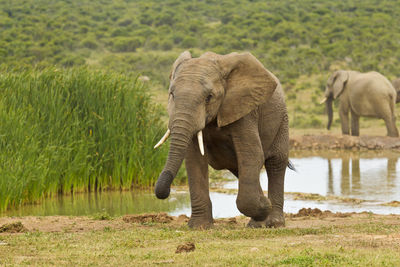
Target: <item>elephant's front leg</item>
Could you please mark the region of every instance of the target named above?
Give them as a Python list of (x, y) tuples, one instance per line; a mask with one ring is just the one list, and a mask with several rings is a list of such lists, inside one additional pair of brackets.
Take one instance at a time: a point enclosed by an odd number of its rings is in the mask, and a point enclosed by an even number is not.
[(234, 132), (232, 136), (237, 158), (239, 174), (239, 188), (236, 202), (238, 210), (245, 215), (252, 218), (255, 221), (263, 221), (268, 215), (271, 210), (271, 204), (268, 198), (265, 197), (260, 186), (259, 176), (264, 160), (264, 156), (258, 131), (258, 124), (249, 123), (245, 122), (241, 122), (245, 125), (239, 130)]
[(188, 178), (192, 212), (188, 225), (192, 228), (207, 228), (211, 227), (213, 223), (212, 210), (212, 206), (209, 194), (208, 166), (207, 157), (206, 155), (201, 155), (198, 147), (197, 140), (193, 140), (187, 151), (185, 162)]
[(359, 136), (359, 115), (357, 115), (352, 109), (351, 114), (351, 135), (354, 136)]

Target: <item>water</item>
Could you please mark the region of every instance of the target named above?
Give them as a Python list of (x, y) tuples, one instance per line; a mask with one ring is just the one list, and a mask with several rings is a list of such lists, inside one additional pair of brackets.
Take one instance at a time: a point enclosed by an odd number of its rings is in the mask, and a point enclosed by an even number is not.
[[(318, 208), (322, 210), (330, 210), (334, 212), (357, 212), (368, 211), (380, 214), (400, 214), (400, 207), (393, 207), (381, 205), (393, 201), (400, 201), (400, 164), (397, 159), (400, 154), (392, 152), (358, 152), (342, 151), (334, 152), (320, 151), (304, 152), (292, 152), (291, 159), (298, 172), (286, 170), (285, 189), (285, 212), (295, 213), (302, 208)], [(97, 213), (107, 213), (113, 216), (151, 212), (167, 212), (172, 215), (186, 214), (190, 217), (190, 200), (187, 190), (183, 191), (173, 190), (170, 197), (166, 200), (157, 200), (152, 192), (106, 192), (95, 194), (77, 194), (54, 199), (48, 199), (39, 205), (27, 205), (15, 210), (9, 211), (3, 215), (12, 216), (41, 215), (93, 215)], [(228, 217), (240, 215), (235, 203), (237, 195), (211, 192), (210, 196), (213, 204), (213, 214), (215, 218)], [(296, 200), (291, 192), (312, 193), (333, 197), (333, 200), (324, 201)], [(228, 189), (237, 189), (237, 179), (230, 175), (232, 180), (222, 187)], [(260, 183), (265, 191), (267, 188), (267, 176), (264, 169), (260, 176)], [(344, 202), (335, 197), (367, 200), (358, 204)]]
[[(337, 196), (364, 199), (362, 200), (385, 201), (400, 200), (400, 178), (398, 158), (370, 158), (350, 157), (346, 154), (339, 158), (326, 158), (313, 156), (302, 158), (290, 158), (298, 172), (287, 170), (285, 178), (285, 192), (291, 192), (314, 193), (326, 196)], [(261, 171), (260, 182), (263, 190), (267, 190), (267, 176), (265, 171)], [(225, 185), (225, 188), (237, 188), (237, 181), (235, 180)]]
[(7, 211), (4, 215), (11, 216), (22, 216), (33, 215), (37, 216), (60, 215), (69, 215), (73, 216), (92, 215), (106, 213), (112, 216), (119, 216), (129, 214), (136, 214), (154, 212), (168, 212), (176, 210), (181, 210), (188, 206), (190, 199), (188, 193), (176, 193), (166, 200), (158, 200), (151, 191), (147, 192), (140, 191), (136, 192), (126, 191), (109, 191), (111, 192), (93, 193), (89, 194), (85, 193), (46, 199), (40, 205), (26, 205), (14, 210)]

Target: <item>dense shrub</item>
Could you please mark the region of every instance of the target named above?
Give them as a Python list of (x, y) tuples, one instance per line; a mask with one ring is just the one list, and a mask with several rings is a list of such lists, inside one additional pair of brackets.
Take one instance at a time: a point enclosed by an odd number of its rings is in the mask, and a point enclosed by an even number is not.
[[(100, 62), (105, 51), (133, 53), (140, 47), (139, 52), (153, 50), (175, 51), (176, 55), (184, 49), (194, 49), (227, 53), (237, 50), (249, 50), (274, 72), (278, 74), (283, 83), (300, 76), (328, 72), (334, 62), (345, 62), (344, 67), (364, 71), (373, 69), (391, 77), (400, 75), (399, 57), (400, 43), (400, 24), (396, 23), (400, 9), (395, 1), (383, 0), (377, 6), (374, 0), (359, 1), (349, 0), (330, 2), (306, 0), (302, 1), (289, 0), (285, 1), (238, 0), (234, 2), (228, 0), (220, 1), (185, 1), (181, 0), (151, 1), (116, 1), (107, 0), (99, 2), (84, 0), (80, 2), (39, 0), (29, 3), (22, 1), (0, 2), (0, 51), (0, 62), (7, 65), (36, 64), (46, 61), (44, 66), (60, 62), (58, 56), (70, 58), (65, 66), (82, 64), (82, 60), (71, 60), (71, 55), (83, 47), (97, 52), (84, 56), (92, 58), (89, 62)], [(146, 72), (152, 73), (155, 66), (150, 64)], [(140, 66), (143, 62), (138, 62), (133, 67)]]
[(158, 175), (166, 156), (166, 147), (156, 151), (152, 148), (164, 131), (159, 108), (153, 105), (142, 84), (137, 81), (134, 75), (123, 75), (116, 73), (93, 71), (83, 68), (73, 68), (68, 70), (48, 68), (41, 70), (1, 71), (0, 80), (0, 211), (11, 205), (16, 205), (29, 201), (34, 201), (46, 196), (64, 192), (95, 190), (114, 188), (130, 188), (135, 185), (152, 185)]

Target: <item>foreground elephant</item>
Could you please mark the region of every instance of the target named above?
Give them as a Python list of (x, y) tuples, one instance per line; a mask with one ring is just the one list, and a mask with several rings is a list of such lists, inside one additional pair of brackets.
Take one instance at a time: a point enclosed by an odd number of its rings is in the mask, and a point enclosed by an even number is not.
[(393, 86), (396, 91), (397, 94), (396, 103), (399, 103), (400, 101), (400, 78), (398, 78), (394, 80), (393, 79), (392, 84)]
[[(272, 227), (284, 226), (285, 222), (283, 214), (285, 169), (288, 164), (288, 118), (283, 91), (278, 79), (271, 73), (250, 53), (221, 55), (208, 52), (197, 58), (192, 58), (190, 53), (186, 51), (174, 62), (170, 78), (168, 111), (169, 115), (168, 132), (156, 146), (160, 145), (170, 134), (171, 138), (168, 159), (155, 187), (155, 195), (162, 200), (169, 196), (171, 184), (184, 158), (188, 177), (192, 211), (188, 226), (198, 228), (208, 228), (213, 224), (212, 205), (209, 196), (208, 165), (216, 169), (228, 169), (239, 178), (239, 188), (236, 203), (240, 212), (251, 218), (248, 226), (255, 227), (267, 226)], [(264, 196), (259, 180), (260, 169), (265, 165), (268, 176), (268, 199)]]
[(343, 134), (350, 134), (348, 113), (351, 113), (351, 135), (355, 136), (359, 136), (359, 117), (363, 116), (380, 118), (384, 120), (386, 124), (388, 136), (397, 137), (399, 136), (397, 128), (395, 124), (395, 110), (396, 92), (391, 83), (384, 76), (377, 72), (362, 73), (355, 71), (348, 71), (340, 70), (333, 73), (328, 80), (325, 92), (325, 98), (328, 114), (328, 131), (332, 122), (333, 113), (332, 106), (332, 101), (337, 98), (340, 98), (339, 111)]

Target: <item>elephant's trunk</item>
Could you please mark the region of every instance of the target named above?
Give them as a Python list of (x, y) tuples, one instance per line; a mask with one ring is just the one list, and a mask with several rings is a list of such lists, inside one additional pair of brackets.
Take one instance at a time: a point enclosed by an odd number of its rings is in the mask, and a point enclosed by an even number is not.
[(164, 199), (168, 197), (170, 193), (170, 189), (172, 182), (176, 175), (182, 163), (184, 158), (190, 141), (194, 134), (187, 122), (190, 120), (179, 120), (179, 122), (175, 123), (171, 128), (170, 148), (167, 160), (163, 170), (160, 175), (156, 183), (155, 187), (155, 191), (156, 197), (160, 199)]
[(333, 99), (332, 97), (328, 97), (326, 101), (326, 108), (327, 110), (328, 120), (327, 128), (329, 131), (332, 123), (333, 117), (333, 110), (332, 105)]

